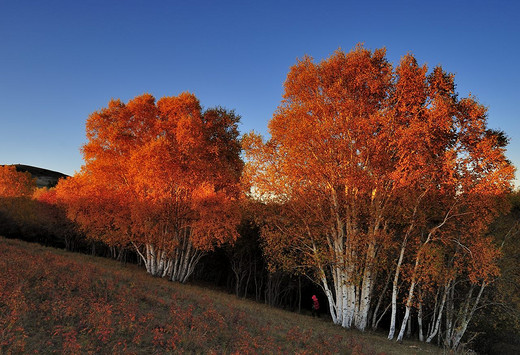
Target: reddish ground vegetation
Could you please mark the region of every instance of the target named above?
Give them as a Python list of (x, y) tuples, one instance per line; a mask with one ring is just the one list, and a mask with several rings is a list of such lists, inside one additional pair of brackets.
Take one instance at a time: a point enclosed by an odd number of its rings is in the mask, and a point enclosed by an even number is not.
[(321, 353), (376, 353), (375, 349), (353, 333), (326, 322), (275, 309), (248, 301), (238, 300), (233, 296), (193, 286), (183, 285), (152, 277), (132, 265), (125, 266), (112, 261), (76, 254), (71, 254), (58, 250), (0, 237), (0, 353), (156, 353), (202, 352), (207, 353)]

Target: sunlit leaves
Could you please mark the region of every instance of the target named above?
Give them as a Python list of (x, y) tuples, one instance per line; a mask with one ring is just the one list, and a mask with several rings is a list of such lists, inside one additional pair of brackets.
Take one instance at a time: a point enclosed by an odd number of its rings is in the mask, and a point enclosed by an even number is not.
[(189, 237), (189, 245), (193, 244), (197, 249), (206, 250), (237, 237), (238, 214), (233, 213), (239, 190), (239, 181), (243, 164), (240, 158), (240, 146), (237, 126), (239, 118), (234, 112), (219, 108), (203, 111), (197, 98), (188, 92), (175, 97), (163, 97), (156, 103), (154, 97), (148, 94), (136, 97), (125, 104), (118, 100), (112, 100), (107, 107), (91, 114), (86, 123), (88, 142), (82, 147), (85, 163), (80, 173), (58, 186), (59, 194), (69, 207), (69, 215), (83, 226), (84, 230), (92, 237), (112, 245), (116, 244), (124, 246), (131, 242), (136, 248), (146, 244), (169, 255), (181, 245), (187, 245), (183, 238)]
[[(502, 199), (511, 187), (514, 169), (504, 155), (507, 140), (502, 133), (487, 128), (487, 110), (472, 97), (459, 98), (455, 90), (454, 76), (436, 66), (429, 74), (427, 65), (420, 65), (412, 54), (405, 55), (394, 69), (386, 58), (384, 49), (372, 51), (359, 46), (347, 53), (340, 50), (318, 63), (306, 55), (291, 68), (284, 84), (283, 99), (269, 124), (270, 138), (266, 141), (254, 133), (244, 135), (243, 143), (248, 161), (244, 175), (252, 197), (267, 204), (268, 212), (262, 213), (264, 225), (262, 232), (271, 265), (288, 268), (304, 268), (319, 276), (323, 287), (330, 281), (335, 289), (336, 300), (329, 296), (329, 303), (341, 304), (340, 294), (348, 293), (344, 285), (355, 288), (348, 305), (360, 303), (351, 312), (357, 312), (370, 297), (373, 272), (392, 272), (380, 269), (379, 259), (399, 259), (399, 247), (404, 252), (402, 277), (409, 284), (419, 283), (426, 290), (459, 277), (474, 284), (484, 282), (497, 275), (496, 261), (499, 256), (496, 246), (484, 236), (488, 225), (503, 209)], [(361, 301), (355, 298), (364, 291)]]
[(26, 172), (27, 173), (17, 172), (15, 165), (7, 165), (3, 166), (0, 166), (0, 198), (9, 197), (30, 197), (33, 191), (36, 187), (35, 179), (33, 179), (30, 173)]

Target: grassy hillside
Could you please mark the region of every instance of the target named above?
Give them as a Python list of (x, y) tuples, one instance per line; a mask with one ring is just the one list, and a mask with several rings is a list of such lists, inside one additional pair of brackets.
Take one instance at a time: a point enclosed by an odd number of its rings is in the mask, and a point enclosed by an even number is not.
[(280, 310), (201, 287), (173, 283), (163, 279), (152, 278), (134, 265), (123, 265), (115, 261), (67, 252), (0, 237), (0, 354), (15, 353), (137, 353), (141, 354), (193, 352), (198, 353), (314, 353), (326, 354), (337, 353), (367, 354), (386, 353), (391, 354), (440, 353), (440, 349), (411, 341), (400, 344), (387, 341), (382, 335), (348, 331), (327, 321)]

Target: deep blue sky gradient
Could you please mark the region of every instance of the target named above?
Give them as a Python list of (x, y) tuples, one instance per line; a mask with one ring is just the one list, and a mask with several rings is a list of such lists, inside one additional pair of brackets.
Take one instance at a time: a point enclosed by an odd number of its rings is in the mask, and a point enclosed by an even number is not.
[(90, 113), (106, 106), (111, 97), (126, 101), (147, 91), (157, 98), (189, 91), (197, 95), (204, 107), (220, 105), (234, 110), (242, 116), (241, 132), (253, 130), (267, 135), (267, 123), (280, 101), (283, 83), (290, 66), (306, 53), (318, 60), (328, 57), (338, 48), (348, 51), (361, 41), (370, 49), (386, 47), (389, 60), (396, 64), (402, 55), (410, 52), (430, 67), (440, 64), (448, 71), (455, 73), (459, 93), (465, 97), (470, 92), (489, 108), (489, 126), (506, 132), (512, 139), (506, 155), (520, 167), (520, 1), (283, 1), (59, 1), (55, 0), (37, 1), (0, 0), (0, 164), (29, 164), (71, 174), (80, 169), (82, 162), (80, 147), (85, 141), (85, 121)]

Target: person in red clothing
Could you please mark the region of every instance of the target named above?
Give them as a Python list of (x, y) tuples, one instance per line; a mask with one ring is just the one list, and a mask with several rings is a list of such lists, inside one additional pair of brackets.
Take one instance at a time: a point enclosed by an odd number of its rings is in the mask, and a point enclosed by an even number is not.
[(312, 314), (313, 318), (315, 316), (319, 317), (319, 309), (320, 307), (318, 299), (316, 295), (313, 295), (312, 298), (313, 303), (312, 306)]

